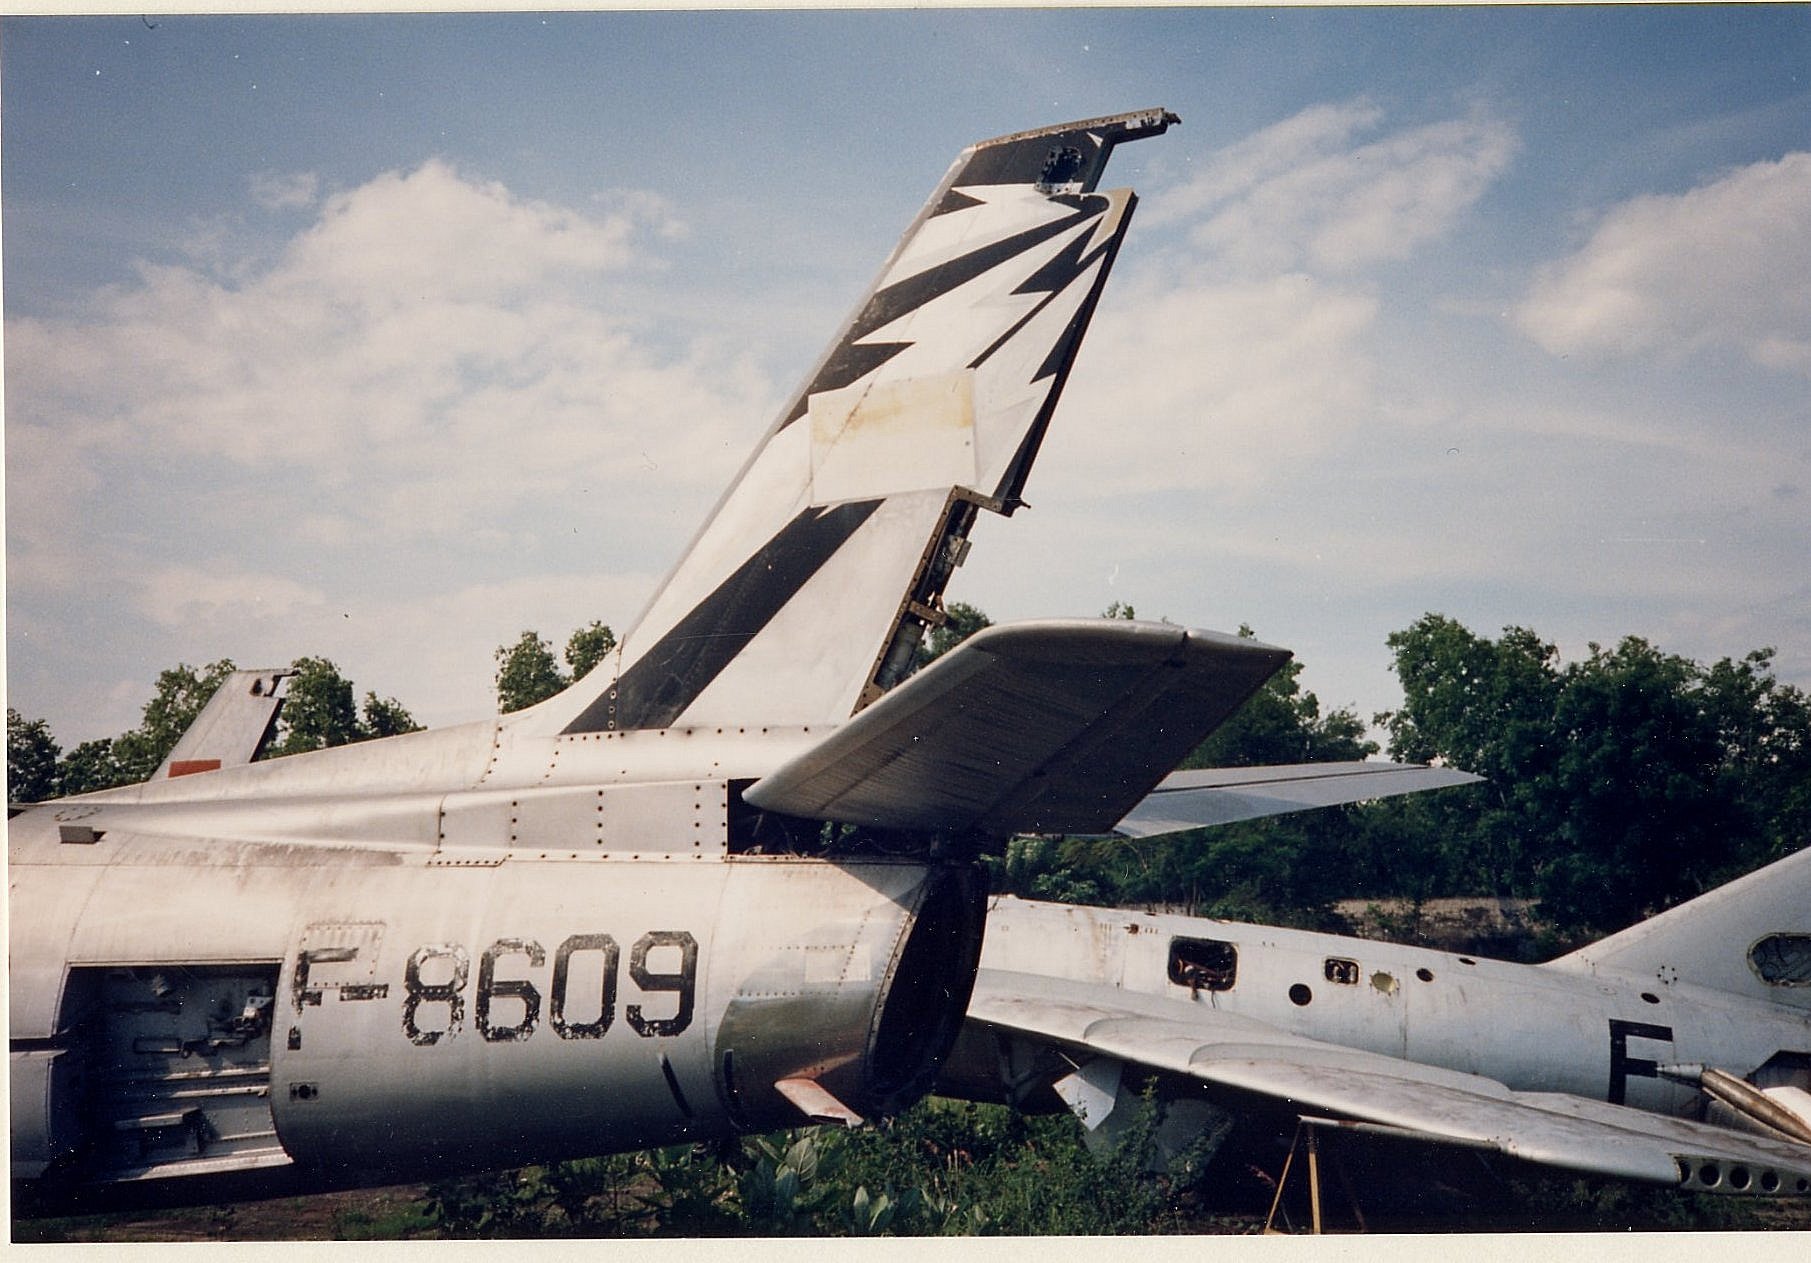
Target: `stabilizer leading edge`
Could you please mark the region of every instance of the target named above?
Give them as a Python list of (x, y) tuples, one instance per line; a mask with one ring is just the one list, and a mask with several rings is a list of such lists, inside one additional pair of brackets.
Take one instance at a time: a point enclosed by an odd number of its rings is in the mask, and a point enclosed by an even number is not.
[(1015, 134), (965, 149), (897, 247), (875, 284), (768, 434), (607, 667), (524, 717), (534, 730), (571, 733), (749, 723), (781, 725), (841, 722), (903, 678), (924, 630), (943, 621), (942, 592), (980, 509), (1012, 513), (1136, 200), (1129, 191), (1095, 192), (1106, 159), (1116, 143), (1162, 133), (1176, 116), (1152, 110)]

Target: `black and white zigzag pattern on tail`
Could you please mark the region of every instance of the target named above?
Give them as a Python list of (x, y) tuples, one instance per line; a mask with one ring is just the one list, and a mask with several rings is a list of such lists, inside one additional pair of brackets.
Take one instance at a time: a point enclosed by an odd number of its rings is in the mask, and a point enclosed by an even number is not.
[[(899, 341), (866, 341), (869, 337), (982, 276), (1055, 239), (1071, 234), (1074, 239), (1011, 291), (1018, 294), (1043, 293), (1046, 301), (1019, 319), (1006, 332), (979, 349), (966, 367), (978, 367), (1051, 301), (1095, 267), (1113, 245), (1091, 230), (1110, 207), (1109, 198), (1092, 195), (1059, 195), (1046, 200), (1070, 208), (1071, 213), (986, 242), (959, 255), (876, 290), (787, 415), (787, 425), (807, 414), (810, 396), (847, 387), (882, 367), (913, 344)], [(985, 214), (991, 209), (987, 203), (976, 200), (965, 213)], [(1055, 371), (1047, 365), (1040, 378)]]

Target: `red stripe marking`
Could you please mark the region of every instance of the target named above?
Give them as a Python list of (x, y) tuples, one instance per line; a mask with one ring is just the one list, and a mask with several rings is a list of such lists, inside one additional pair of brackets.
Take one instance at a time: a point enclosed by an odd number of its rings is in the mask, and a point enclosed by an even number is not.
[(174, 760), (170, 765), (168, 777), (173, 778), (193, 774), (218, 770), (221, 766), (221, 759)]

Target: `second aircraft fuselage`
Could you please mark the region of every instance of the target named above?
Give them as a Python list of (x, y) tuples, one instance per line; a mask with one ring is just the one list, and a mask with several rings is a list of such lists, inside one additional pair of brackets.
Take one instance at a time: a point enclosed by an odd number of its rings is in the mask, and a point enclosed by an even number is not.
[(990, 908), (982, 969), (1037, 974), (1160, 998), (1184, 1017), (1191, 1010), (1218, 1010), (1256, 1019), (1294, 1035), (1486, 1077), (1519, 1091), (1564, 1092), (1663, 1113), (1678, 1113), (1693, 1105), (1695, 1091), (1657, 1076), (1657, 1065), (1700, 1062), (1747, 1074), (1780, 1050), (1802, 1047), (1808, 1030), (1804, 1013), (1684, 983), (1545, 965), (1526, 965), (1383, 942), (1200, 918), (1046, 904), (1002, 897)]

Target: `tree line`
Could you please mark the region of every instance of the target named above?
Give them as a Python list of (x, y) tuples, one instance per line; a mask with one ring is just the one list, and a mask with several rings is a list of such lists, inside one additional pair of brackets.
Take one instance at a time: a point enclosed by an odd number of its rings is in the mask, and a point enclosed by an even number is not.
[[(65, 753), (43, 719), (29, 719), (8, 707), (8, 798), (15, 802), (34, 802), (141, 782), (152, 775), (236, 665), (228, 658), (197, 668), (186, 663), (161, 671), (137, 727), (116, 736), (82, 742)], [(421, 727), (398, 701), (367, 691), (360, 708), (353, 685), (329, 659), (303, 656), (291, 663), (286, 698), (279, 713), (277, 730), (261, 757), (272, 758), (417, 730)]]
[[(1339, 929), (1330, 912), (1335, 899), (1493, 895), (1537, 899), (1540, 916), (1571, 937), (1610, 932), (1797, 849), (1811, 836), (1811, 698), (1773, 677), (1771, 649), (1702, 665), (1632, 636), (1568, 663), (1532, 629), (1511, 626), (1494, 639), (1432, 612), (1387, 638), (1404, 702), (1367, 723), (1348, 707), (1325, 711), (1292, 660), (1184, 762), (1188, 768), (1363, 759), (1380, 751), (1367, 734), (1375, 725), (1395, 760), (1445, 763), (1484, 775), (1482, 785), (1143, 840), (1019, 837), (988, 859), (996, 889), (1038, 898), (1112, 905), (1163, 905), (1228, 918)], [(224, 659), (199, 668), (182, 664), (161, 673), (138, 727), (62, 752), (45, 723), (8, 711), (9, 797), (30, 802), (142, 780), (153, 772), (234, 664)], [(416, 729), (402, 704), (367, 691), (358, 705), (353, 685), (324, 657), (298, 658), (269, 758)], [(611, 627), (595, 620), (568, 636), (562, 661), (533, 629), (494, 651), (499, 712), (512, 712), (551, 696), (602, 663), (618, 643)], [(919, 651), (922, 666), (991, 623), (984, 611), (958, 601)], [(1133, 617), (1133, 608), (1115, 602), (1105, 617)]]

